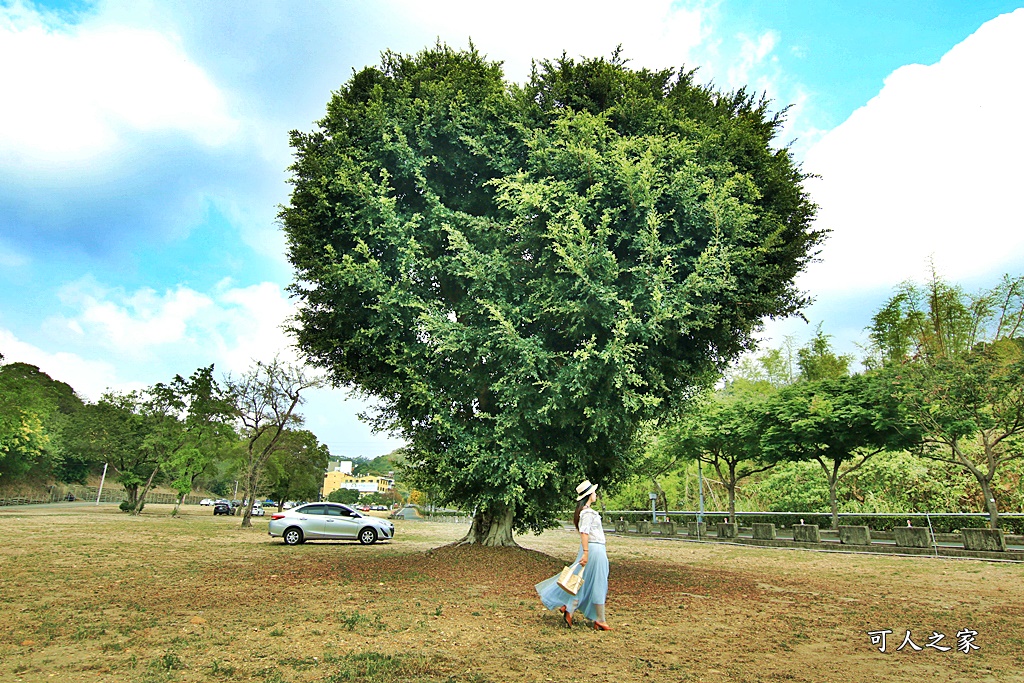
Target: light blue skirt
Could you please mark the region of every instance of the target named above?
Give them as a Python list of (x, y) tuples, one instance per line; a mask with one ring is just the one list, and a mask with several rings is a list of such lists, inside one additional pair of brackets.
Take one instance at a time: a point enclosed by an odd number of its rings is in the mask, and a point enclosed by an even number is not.
[[(589, 553), (588, 563), (583, 570), (583, 584), (578, 594), (574, 596), (557, 586), (558, 574), (535, 585), (535, 589), (546, 608), (553, 611), (564, 605), (570, 613), (580, 610), (587, 619), (594, 621), (597, 616), (594, 606), (606, 604), (609, 567), (605, 545), (592, 542), (588, 545)], [(581, 544), (575, 562), (579, 562), (582, 557), (583, 550)]]

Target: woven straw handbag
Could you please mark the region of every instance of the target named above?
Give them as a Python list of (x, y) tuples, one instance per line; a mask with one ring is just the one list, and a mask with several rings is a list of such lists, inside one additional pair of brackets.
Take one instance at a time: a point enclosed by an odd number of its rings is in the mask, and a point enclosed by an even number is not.
[[(576, 596), (583, 583), (582, 568), (578, 563), (564, 567), (558, 578), (557, 585), (567, 592)], [(578, 574), (576, 569), (580, 569)]]

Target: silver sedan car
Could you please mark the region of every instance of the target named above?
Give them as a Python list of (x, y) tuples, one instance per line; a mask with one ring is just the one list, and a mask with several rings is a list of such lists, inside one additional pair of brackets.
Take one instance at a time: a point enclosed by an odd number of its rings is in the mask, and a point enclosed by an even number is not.
[(267, 530), (271, 537), (281, 537), (286, 545), (297, 545), (309, 540), (347, 539), (356, 540), (363, 544), (372, 544), (379, 540), (391, 540), (394, 535), (394, 525), (389, 521), (372, 516), (365, 516), (345, 505), (334, 503), (323, 502), (305, 504), (294, 508), (272, 514)]

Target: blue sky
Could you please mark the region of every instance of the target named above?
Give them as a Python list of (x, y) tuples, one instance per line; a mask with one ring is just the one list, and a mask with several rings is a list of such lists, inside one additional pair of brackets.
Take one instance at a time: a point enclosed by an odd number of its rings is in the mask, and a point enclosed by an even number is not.
[[(1024, 272), (1024, 226), (1018, 206), (1023, 180), (1024, 134), (1018, 122), (1024, 106), (1024, 13), (1015, 2), (817, 2), (809, 0), (617, 3), (524, 1), (513, 5), (475, 2), (186, 2), (110, 1), (40, 2), (0, 0), (0, 175), (0, 350), (8, 359), (33, 363), (95, 400), (105, 388), (136, 389), (210, 363), (235, 374), (289, 346), (280, 326), (292, 309), (285, 290), (291, 275), (275, 220), (278, 205), (287, 202), (288, 130), (311, 128), (330, 96), (358, 68), (377, 62), (383, 49), (412, 53), (440, 39), (462, 48), (470, 39), (491, 58), (503, 61), (510, 80), (523, 80), (532, 58), (608, 55), (620, 43), (635, 66), (699, 68), (698, 77), (728, 90), (745, 85), (791, 107), (780, 144), (789, 144), (806, 169), (821, 176), (808, 185), (821, 210), (819, 222), (833, 232), (820, 257), (798, 281), (816, 299), (806, 316), (832, 334), (839, 349), (856, 353), (872, 313), (901, 280), (923, 278), (930, 257), (944, 276), (973, 288), (992, 285), (1003, 272)], [(309, 427), (340, 456), (378, 456), (399, 444), (385, 435), (373, 435), (355, 416), (366, 404), (340, 390), (322, 390), (305, 407)], [(802, 343), (814, 327), (791, 319), (766, 325), (768, 343), (790, 334)]]

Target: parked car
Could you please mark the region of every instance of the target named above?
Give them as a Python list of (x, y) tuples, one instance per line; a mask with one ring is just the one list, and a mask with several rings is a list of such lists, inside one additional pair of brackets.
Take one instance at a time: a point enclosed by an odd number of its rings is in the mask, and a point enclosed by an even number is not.
[(214, 505), (214, 500), (207, 498), (205, 498), (201, 500), (199, 504), (202, 506), (210, 506)]
[(379, 540), (391, 540), (394, 535), (394, 526), (391, 522), (372, 516), (365, 516), (352, 508), (342, 504), (324, 502), (306, 504), (284, 511), (272, 514), (268, 527), (268, 532), (271, 537), (281, 537), (286, 545), (297, 545), (309, 540), (347, 539), (358, 540), (362, 544), (372, 544)]
[(217, 501), (213, 507), (213, 515), (234, 515), (236, 509), (227, 501)]
[(262, 506), (258, 503), (254, 503), (252, 508), (251, 515), (253, 516), (257, 516), (261, 517), (265, 515), (265, 512)]

